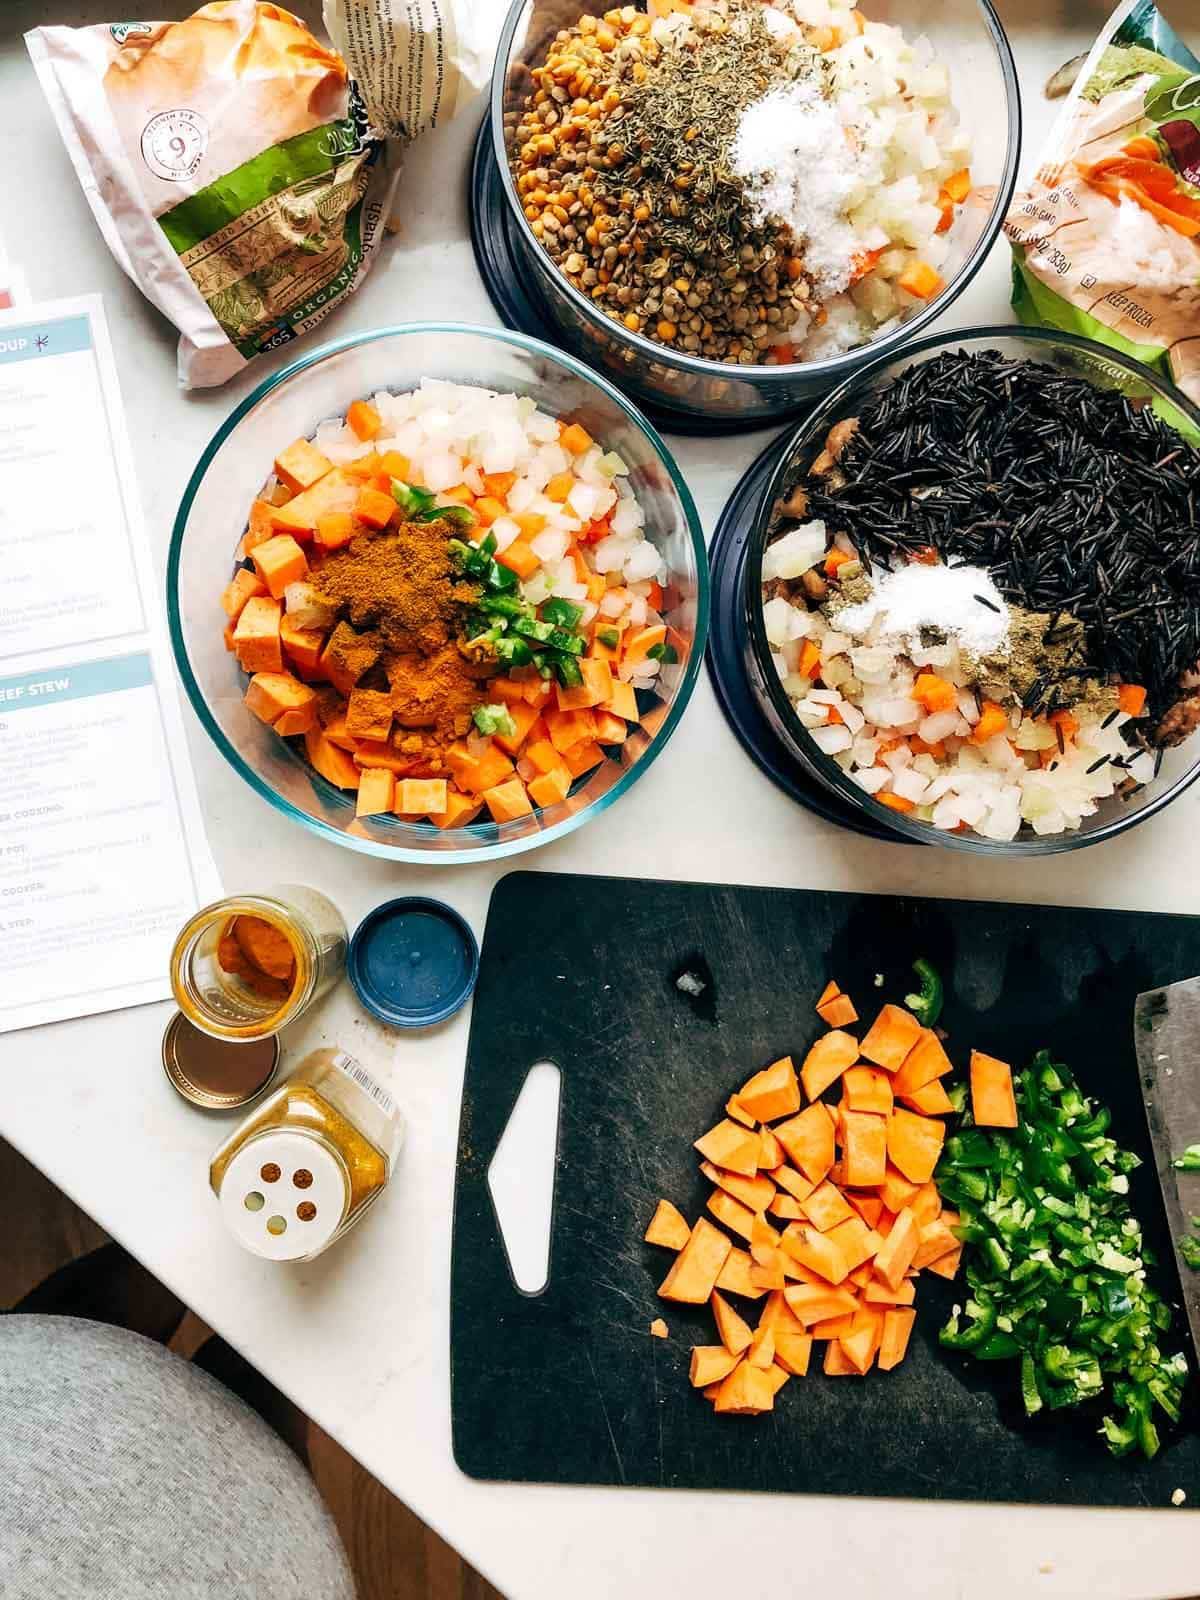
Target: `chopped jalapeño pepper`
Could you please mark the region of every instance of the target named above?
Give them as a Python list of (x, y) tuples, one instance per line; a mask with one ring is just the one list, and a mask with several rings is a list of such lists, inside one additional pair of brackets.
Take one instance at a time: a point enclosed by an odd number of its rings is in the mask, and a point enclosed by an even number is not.
[(912, 968), (920, 983), (920, 990), (905, 995), (905, 1003), (925, 1028), (931, 1028), (936, 1024), (942, 1012), (944, 1000), (943, 985), (940, 975), (931, 963), (924, 957), (920, 957), (912, 962)]

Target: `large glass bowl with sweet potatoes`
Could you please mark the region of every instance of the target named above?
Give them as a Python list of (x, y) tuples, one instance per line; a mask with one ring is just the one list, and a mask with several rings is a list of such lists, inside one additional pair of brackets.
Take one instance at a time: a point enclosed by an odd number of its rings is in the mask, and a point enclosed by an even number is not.
[[(193, 710), (229, 764), (273, 807), (318, 834), (366, 854), (406, 861), (462, 862), (523, 851), (574, 829), (616, 800), (659, 753), (682, 715), (703, 659), (709, 603), (706, 556), (695, 506), (669, 451), (644, 418), (617, 390), (573, 358), (517, 333), (458, 325), (413, 324), (368, 332), (320, 347), (268, 379), (234, 410), (202, 455), (179, 505), (168, 558), (168, 618), (176, 662)], [(557, 423), (557, 441), (576, 448), (584, 438), (622, 461), (624, 496), (636, 495), (645, 539), (661, 557), (652, 591), (654, 628), (631, 628), (622, 615), (615, 661), (611, 616), (597, 614), (583, 582), (566, 602), (549, 592), (531, 607), (528, 574), (510, 586), (531, 542), (545, 552), (546, 541), (528, 533), (529, 513), (514, 533), (504, 506), (465, 508), (450, 528), (465, 578), (496, 604), (472, 612), (467, 629), (504, 658), (481, 672), (479, 700), (451, 757), (420, 760), (398, 677), (354, 676), (359, 664), (333, 619), (288, 610), (289, 585), (313, 579), (338, 543), (371, 510), (359, 484), (353, 501), (320, 521), (324, 548), (297, 509), (303, 482), (280, 484), (278, 460), (302, 474), (312, 465), (286, 452), (348, 418), (351, 406), (380, 393), (406, 395), (431, 379), (514, 395)], [(448, 495), (382, 473), (364, 487), (395, 490), (416, 520), (444, 515)], [(355, 688), (372, 682), (354, 704), (359, 719), (395, 692), (397, 716), (386, 731), (346, 723)], [(527, 723), (536, 735), (555, 729), (537, 760), (560, 755), (550, 784), (530, 755)], [(283, 502), (278, 520), (252, 529), (252, 511), (266, 494)], [(651, 680), (632, 652), (652, 651), (657, 669)], [(566, 631), (541, 617), (573, 619)], [(604, 698), (587, 706), (589, 685)], [(490, 581), (509, 587), (491, 597)]]

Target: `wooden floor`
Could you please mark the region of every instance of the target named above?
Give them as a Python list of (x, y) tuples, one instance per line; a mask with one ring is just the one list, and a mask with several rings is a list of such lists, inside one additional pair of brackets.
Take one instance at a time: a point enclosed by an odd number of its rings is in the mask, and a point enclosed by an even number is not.
[[(296, 1429), (306, 1444), (313, 1475), (338, 1524), (355, 1576), (360, 1600), (502, 1600), (502, 1596), (309, 1419), (296, 1416)], [(107, 1242), (104, 1232), (10, 1147), (0, 1139), (0, 1213), (4, 1218), (4, 1241), (0, 1249), (0, 1309), (9, 1309), (58, 1268)], [(190, 1357), (209, 1335), (206, 1326), (190, 1313), (170, 1344), (182, 1355)]]

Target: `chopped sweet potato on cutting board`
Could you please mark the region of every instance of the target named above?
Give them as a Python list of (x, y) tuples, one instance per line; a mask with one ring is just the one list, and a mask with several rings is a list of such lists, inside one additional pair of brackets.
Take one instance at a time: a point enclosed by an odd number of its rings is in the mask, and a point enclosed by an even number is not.
[(805, 1175), (816, 1183), (831, 1169), (835, 1157), (833, 1117), (822, 1101), (815, 1101), (804, 1110), (773, 1130), (788, 1157)]
[(651, 1336), (662, 1339), (669, 1338), (669, 1330), (665, 1321), (661, 1318), (656, 1318), (651, 1321), (649, 1329)]
[(661, 1198), (644, 1236), (646, 1242), (679, 1251), (687, 1244), (691, 1231), (684, 1217), (670, 1201)]
[(765, 1211), (776, 1194), (775, 1182), (761, 1174), (748, 1178), (736, 1173), (728, 1172), (708, 1161), (703, 1161), (700, 1170), (712, 1183), (725, 1190), (753, 1212)]
[(712, 1293), (718, 1276), (731, 1247), (728, 1237), (702, 1217), (697, 1221), (658, 1292), (661, 1297), (693, 1304), (706, 1304)]
[(724, 1293), (735, 1294), (745, 1299), (758, 1300), (766, 1291), (752, 1282), (750, 1274), (753, 1263), (747, 1251), (733, 1245), (718, 1276), (715, 1287)]
[(791, 1057), (783, 1057), (748, 1080), (738, 1092), (735, 1098), (757, 1121), (766, 1122), (791, 1115), (800, 1110), (801, 1100), (800, 1089)]
[(1015, 1128), (1018, 1122), (1011, 1069), (1007, 1063), (978, 1051), (972, 1051), (970, 1061), (970, 1087), (972, 1111), (976, 1125), (1003, 1128)]
[(810, 1101), (814, 1101), (850, 1067), (856, 1063), (860, 1053), (858, 1040), (854, 1036), (839, 1029), (832, 1029), (816, 1041), (810, 1049), (803, 1064), (800, 1075), (805, 1095)]
[(710, 1300), (719, 1336), (724, 1347), (735, 1356), (741, 1355), (751, 1344), (754, 1332), (749, 1325), (718, 1291), (714, 1290)]
[(922, 1032), (921, 1025), (911, 1013), (902, 1007), (892, 1004), (885, 1004), (861, 1043), (861, 1054), (866, 1060), (891, 1072), (898, 1071)]
[(729, 1119), (724, 1119), (694, 1142), (694, 1146), (707, 1159), (718, 1167), (749, 1177), (756, 1176), (760, 1143), (756, 1131), (741, 1126)]

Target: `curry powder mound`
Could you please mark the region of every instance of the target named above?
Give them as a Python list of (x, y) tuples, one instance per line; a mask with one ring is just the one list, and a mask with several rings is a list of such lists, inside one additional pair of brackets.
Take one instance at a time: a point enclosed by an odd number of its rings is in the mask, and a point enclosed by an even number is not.
[(464, 611), (479, 597), (477, 588), (460, 577), (449, 557), (448, 540), (458, 531), (447, 521), (419, 523), (405, 521), (372, 535), (361, 534), (348, 546), (327, 556), (313, 575), (314, 587), (342, 618), (338, 632), (348, 623), (380, 647), (368, 671), (359, 681), (365, 687), (388, 690), (398, 726), (392, 737), (397, 749), (413, 758), (413, 772), (441, 773), (443, 752), (452, 742), (471, 731), (471, 711), (484, 698), (486, 681), (499, 669), (495, 659), (472, 659), (459, 637)]

